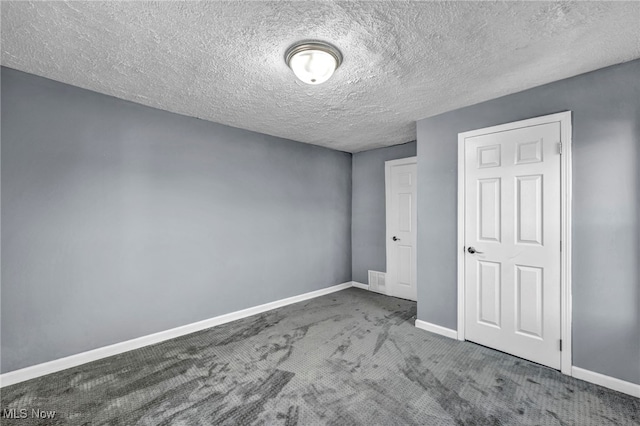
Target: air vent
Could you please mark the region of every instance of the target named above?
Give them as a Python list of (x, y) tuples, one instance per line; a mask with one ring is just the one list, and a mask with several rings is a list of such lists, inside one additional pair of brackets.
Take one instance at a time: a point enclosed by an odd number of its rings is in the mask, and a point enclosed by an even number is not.
[(369, 270), (368, 273), (368, 278), (369, 290), (381, 293), (386, 294), (386, 290), (385, 281), (386, 273), (382, 272), (375, 271)]

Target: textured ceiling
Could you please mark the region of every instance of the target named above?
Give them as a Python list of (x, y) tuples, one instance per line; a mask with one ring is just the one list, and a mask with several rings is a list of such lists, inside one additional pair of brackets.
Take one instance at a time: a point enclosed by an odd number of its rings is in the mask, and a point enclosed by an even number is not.
[[(127, 2), (2, 2), (2, 65), (165, 110), (308, 143), (353, 152), (415, 140), (415, 120), (499, 96), (640, 57), (640, 2), (553, 2), (499, 3), (487, 2)], [(282, 60), (288, 46), (302, 39), (321, 39), (335, 44), (344, 54), (344, 63), (326, 84), (311, 87), (298, 81)]]

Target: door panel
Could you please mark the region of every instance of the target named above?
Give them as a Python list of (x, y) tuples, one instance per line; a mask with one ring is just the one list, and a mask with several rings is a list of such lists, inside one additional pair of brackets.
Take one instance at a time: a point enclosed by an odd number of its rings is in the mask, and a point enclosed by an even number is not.
[(560, 140), (560, 123), (556, 122), (465, 138), (464, 144), (465, 166), (465, 247), (474, 247), (475, 253), (465, 252), (465, 331), (467, 339), (491, 347), (555, 368), (560, 368), (560, 158), (557, 144)]
[(543, 192), (542, 183), (543, 179), (541, 174), (532, 176), (518, 176), (516, 186), (516, 225), (517, 243), (525, 243), (542, 245), (542, 190)]
[(542, 139), (528, 142), (516, 142), (516, 157), (515, 164), (517, 165), (540, 162), (542, 161)]
[(516, 332), (522, 333), (541, 338), (543, 337), (542, 328), (543, 309), (542, 292), (542, 268), (522, 266), (517, 264), (516, 267)]
[(478, 147), (477, 154), (478, 164), (478, 168), (499, 167), (501, 164), (501, 149), (500, 145), (491, 145), (485, 146)]
[(494, 262), (483, 262), (481, 261), (477, 263), (479, 271), (477, 280), (479, 287), (477, 294), (478, 300), (478, 309), (479, 317), (478, 321), (486, 324), (500, 328), (501, 304), (501, 264)]
[(399, 232), (411, 232), (412, 228), (412, 201), (413, 193), (399, 193), (398, 196), (398, 224), (397, 224)]
[(412, 247), (403, 245), (399, 245), (397, 250), (398, 254), (398, 273), (397, 280), (399, 285), (411, 286), (412, 282), (412, 257), (413, 259)]
[(500, 238), (501, 222), (500, 217), (501, 207), (500, 178), (494, 178), (490, 179), (484, 179), (478, 180), (478, 240), (499, 242)]

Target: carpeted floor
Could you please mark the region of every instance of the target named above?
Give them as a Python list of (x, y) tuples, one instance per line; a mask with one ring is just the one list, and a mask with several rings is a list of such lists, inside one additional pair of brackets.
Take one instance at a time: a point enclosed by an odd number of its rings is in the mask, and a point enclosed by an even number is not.
[[(28, 409), (28, 418), (19, 420), (1, 419), (3, 425), (59, 424), (166, 425), (258, 424), (263, 425), (579, 425), (639, 425), (640, 400), (581, 381), (526, 361), (467, 342), (459, 342), (414, 328), (416, 304), (353, 288), (88, 364), (2, 389), (2, 409)], [(31, 409), (56, 410), (54, 421), (31, 419)]]

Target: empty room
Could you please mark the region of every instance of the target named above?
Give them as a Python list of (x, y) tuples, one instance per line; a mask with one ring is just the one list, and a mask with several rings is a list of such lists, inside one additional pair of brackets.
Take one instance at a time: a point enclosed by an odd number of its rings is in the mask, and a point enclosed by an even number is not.
[(640, 425), (640, 2), (172, 1), (1, 1), (1, 180), (0, 425)]

